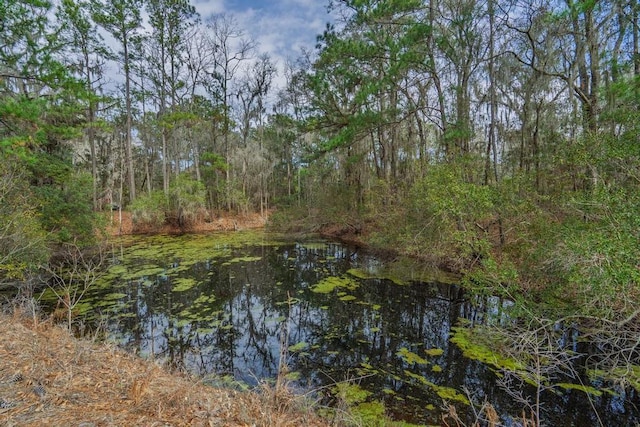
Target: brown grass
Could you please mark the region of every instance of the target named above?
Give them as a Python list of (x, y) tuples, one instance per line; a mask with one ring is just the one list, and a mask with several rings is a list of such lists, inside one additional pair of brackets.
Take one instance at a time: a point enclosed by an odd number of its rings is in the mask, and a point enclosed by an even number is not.
[(126, 353), (112, 345), (95, 343), (74, 338), (64, 329), (46, 322), (35, 322), (17, 314), (0, 314), (0, 425), (13, 426), (291, 426), (320, 426), (328, 424), (306, 409), (303, 399), (285, 391), (266, 388), (261, 392), (240, 392), (210, 387), (185, 374), (173, 373), (151, 361), (146, 361)]
[[(244, 215), (235, 215), (227, 213), (220, 214), (211, 214), (208, 220), (200, 220), (190, 226), (188, 230), (181, 230), (180, 228), (166, 224), (160, 230), (147, 230), (155, 234), (170, 234), (181, 233), (185, 231), (194, 232), (229, 231), (248, 229), (263, 228), (265, 225), (268, 217), (264, 217), (257, 213), (252, 213)], [(124, 211), (120, 212), (114, 211), (106, 213), (107, 235), (114, 235), (145, 234), (146, 230), (134, 227), (130, 212)]]

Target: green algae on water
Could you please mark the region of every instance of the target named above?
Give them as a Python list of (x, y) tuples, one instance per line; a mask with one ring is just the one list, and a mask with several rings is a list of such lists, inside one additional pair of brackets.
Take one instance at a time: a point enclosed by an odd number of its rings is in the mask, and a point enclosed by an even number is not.
[(452, 401), (457, 401), (462, 403), (466, 405), (470, 405), (468, 398), (454, 389), (454, 388), (436, 385), (436, 384), (428, 380), (422, 376), (406, 370), (404, 372), (407, 376), (416, 380), (426, 386), (430, 388), (440, 397), (445, 400)]
[(425, 350), (425, 353), (429, 356), (435, 357), (440, 356), (444, 353), (444, 350), (439, 348), (431, 348), (433, 349), (429, 349)]
[(172, 290), (175, 292), (183, 292), (191, 289), (195, 287), (198, 283), (195, 279), (189, 278), (177, 278), (172, 280), (175, 284)]
[(514, 359), (504, 356), (494, 350), (497, 346), (491, 347), (487, 344), (471, 341), (478, 338), (473, 332), (473, 330), (465, 327), (452, 327), (453, 335), (449, 340), (458, 346), (462, 351), (464, 356), (470, 359), (477, 360), (486, 364), (493, 366), (498, 369), (505, 369), (511, 371), (520, 371), (524, 369), (523, 364)]
[(591, 386), (586, 386), (581, 384), (563, 383), (556, 384), (556, 386), (561, 388), (565, 390), (574, 390), (581, 391), (588, 394), (595, 396), (601, 396), (604, 394), (602, 390), (599, 390)]
[(397, 356), (401, 357), (406, 363), (410, 365), (414, 364), (425, 365), (429, 362), (416, 354), (410, 351), (405, 347), (403, 347), (398, 350)]
[(305, 350), (309, 347), (309, 344), (305, 342), (299, 342), (298, 344), (292, 345), (288, 347), (288, 350), (293, 353), (301, 352)]
[(326, 294), (333, 292), (336, 288), (344, 288), (348, 290), (354, 290), (358, 287), (358, 283), (350, 278), (333, 276), (331, 277), (327, 277), (311, 287), (312, 292)]

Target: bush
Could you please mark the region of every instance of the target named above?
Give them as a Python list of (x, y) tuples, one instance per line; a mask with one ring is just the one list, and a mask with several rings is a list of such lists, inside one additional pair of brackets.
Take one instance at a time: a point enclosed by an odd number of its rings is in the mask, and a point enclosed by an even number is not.
[(181, 174), (176, 180), (171, 183), (169, 191), (168, 210), (166, 215), (168, 222), (181, 228), (188, 228), (200, 218), (203, 217), (206, 211), (206, 190), (204, 185), (187, 174)]
[[(415, 255), (436, 257), (447, 260), (459, 267), (487, 254), (491, 247), (483, 225), (493, 222), (495, 218), (494, 190), (489, 187), (466, 182), (454, 165), (439, 165), (432, 167), (425, 177), (413, 186), (408, 195), (405, 225), (400, 233), (399, 240), (406, 242), (406, 249)], [(398, 221), (392, 221), (389, 226), (397, 227)]]
[(637, 213), (640, 208), (640, 199), (635, 192), (601, 190), (572, 200), (566, 205), (574, 208), (574, 213), (559, 224), (553, 227), (546, 240), (541, 240), (533, 255), (538, 260), (536, 273), (540, 277), (553, 277), (553, 281), (548, 282), (545, 290), (547, 299), (553, 301), (565, 301), (570, 314), (590, 315), (618, 321), (634, 313), (637, 308), (635, 302), (639, 296), (640, 270), (637, 263), (640, 258), (640, 220)]
[(73, 242), (78, 245), (85, 246), (95, 243), (95, 229), (97, 222), (97, 215), (93, 212), (92, 201), (92, 178), (90, 174), (83, 172), (74, 172), (68, 163), (56, 156), (42, 154), (35, 159), (32, 168), (32, 184), (33, 192), (37, 195), (41, 211), (41, 219), (42, 227), (49, 232), (54, 243), (66, 243)]
[(163, 191), (155, 191), (151, 193), (137, 198), (130, 206), (134, 228), (137, 231), (155, 231), (162, 227), (165, 223), (166, 213), (168, 209), (168, 200)]
[(30, 271), (34, 271), (47, 261), (49, 253), (46, 242), (46, 235), (38, 219), (36, 204), (27, 184), (26, 172), (18, 166), (0, 158), (0, 172), (4, 178), (0, 181), (0, 284), (11, 282), (18, 282), (26, 279)]
[(204, 185), (185, 174), (181, 174), (170, 186), (168, 196), (161, 191), (155, 191), (149, 194), (137, 198), (130, 206), (135, 231), (155, 231), (159, 229), (166, 223), (185, 229), (189, 228), (195, 222), (204, 216), (206, 212), (206, 191)]

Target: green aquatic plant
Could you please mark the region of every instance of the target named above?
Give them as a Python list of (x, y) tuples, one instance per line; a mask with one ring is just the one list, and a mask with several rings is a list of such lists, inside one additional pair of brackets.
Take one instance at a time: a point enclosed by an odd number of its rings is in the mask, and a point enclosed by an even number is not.
[[(640, 392), (640, 365), (629, 365), (629, 368), (618, 368), (611, 370), (591, 369), (586, 372), (591, 380), (608, 380), (627, 385), (633, 388), (638, 392)], [(604, 391), (610, 392), (608, 389)]]
[(347, 271), (347, 275), (348, 274), (360, 279), (366, 279), (375, 278), (375, 276), (373, 276), (361, 269), (352, 268)]
[(303, 243), (299, 243), (299, 246), (305, 249), (310, 250), (323, 250), (327, 248), (327, 243), (325, 242), (301, 242)]
[(332, 389), (333, 394), (345, 404), (350, 417), (356, 425), (377, 426), (381, 426), (385, 425), (384, 406), (380, 401), (370, 401), (371, 392), (364, 389), (357, 384), (349, 382), (341, 382)]
[(183, 292), (189, 290), (193, 288), (197, 285), (199, 284), (195, 279), (189, 278), (175, 278), (177, 279), (173, 279), (174, 286), (172, 290), (174, 292)]
[[(122, 263), (127, 264), (133, 264), (137, 261), (154, 260), (179, 260), (179, 265), (192, 265), (198, 262), (229, 257), (234, 249), (238, 249), (247, 246), (278, 246), (283, 244), (283, 236), (275, 233), (267, 233), (263, 231), (249, 230), (235, 233), (221, 232), (202, 234), (190, 234), (179, 236), (161, 235), (149, 236), (142, 238), (132, 238), (128, 236), (110, 241), (115, 253), (122, 254)], [(243, 257), (230, 261), (235, 262), (244, 261)], [(248, 261), (261, 258), (251, 257)]]
[(230, 263), (246, 263), (251, 262), (258, 261), (262, 259), (262, 257), (256, 256), (254, 257), (250, 256), (246, 256), (244, 257), (237, 257), (232, 259), (227, 262)]
[(435, 357), (440, 356), (444, 353), (444, 350), (439, 348), (433, 348), (425, 350), (425, 353), (429, 356)]
[(146, 265), (139, 268), (127, 270), (127, 274), (124, 274), (120, 277), (124, 280), (133, 280), (146, 277), (156, 276), (165, 272), (164, 268), (157, 266), (148, 266)]
[(355, 290), (359, 286), (358, 282), (346, 277), (341, 277), (334, 276), (330, 277), (327, 277), (311, 287), (312, 292), (326, 294), (333, 292), (336, 288), (344, 288), (348, 290)]
[(557, 383), (556, 386), (565, 390), (574, 390), (581, 391), (588, 394), (595, 396), (602, 396), (604, 393), (604, 391), (591, 386), (587, 386), (582, 384), (564, 383)]
[(352, 268), (347, 271), (347, 274), (359, 279), (364, 280), (371, 279), (388, 280), (398, 285), (405, 285), (409, 282), (402, 280), (386, 271), (381, 272), (377, 274), (361, 269)]
[(486, 342), (487, 337), (474, 334), (472, 329), (464, 327), (452, 327), (453, 335), (449, 340), (458, 346), (462, 351), (464, 356), (471, 359), (480, 361), (486, 364), (493, 366), (498, 369), (503, 369), (513, 371), (520, 371), (524, 370), (524, 365), (520, 362), (510, 357), (502, 355), (498, 350), (502, 345), (497, 342)]
[(405, 370), (404, 373), (407, 377), (411, 378), (428, 387), (434, 391), (438, 396), (445, 400), (450, 401), (457, 401), (462, 403), (466, 405), (470, 405), (468, 398), (464, 395), (460, 393), (453, 388), (444, 386), (440, 386), (430, 381), (426, 378), (418, 374)]
[(309, 346), (309, 344), (305, 342), (299, 342), (299, 343), (289, 346), (288, 349), (290, 352), (295, 353), (301, 352), (307, 350)]
[(401, 357), (406, 363), (410, 365), (414, 364), (425, 365), (429, 362), (416, 354), (410, 351), (407, 348), (403, 347), (398, 351), (397, 356)]

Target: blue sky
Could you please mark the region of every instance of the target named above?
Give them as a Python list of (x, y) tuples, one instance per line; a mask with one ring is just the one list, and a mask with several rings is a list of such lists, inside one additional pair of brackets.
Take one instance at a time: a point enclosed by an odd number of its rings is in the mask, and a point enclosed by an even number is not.
[(270, 53), (279, 64), (280, 70), (286, 59), (294, 59), (298, 57), (302, 48), (314, 49), (317, 34), (321, 34), (330, 18), (327, 12), (328, 0), (275, 0), (269, 1), (247, 0), (191, 0), (204, 21), (211, 13), (225, 13), (235, 16), (240, 27), (245, 30), (247, 35), (252, 37), (258, 42), (260, 51)]

